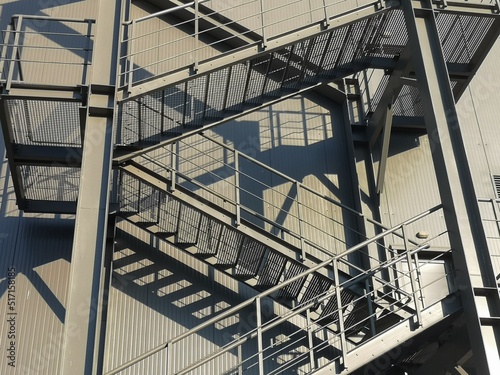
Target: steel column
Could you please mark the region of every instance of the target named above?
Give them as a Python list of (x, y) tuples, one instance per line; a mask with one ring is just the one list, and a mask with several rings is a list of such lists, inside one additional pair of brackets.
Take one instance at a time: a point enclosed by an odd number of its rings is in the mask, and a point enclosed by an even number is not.
[(389, 104), (386, 109), (384, 123), (383, 138), (382, 149), (379, 163), (376, 186), (377, 191), (378, 195), (382, 193), (384, 184), (387, 162), (389, 151), (390, 140), (392, 128), (392, 122), (394, 111), (393, 105)]
[(93, 61), (98, 62), (90, 78), (90, 85), (83, 151), (79, 193), (66, 308), (63, 357), (60, 374), (93, 374), (97, 372), (100, 341), (99, 333), (100, 323), (98, 314), (102, 309), (103, 271), (109, 204), (109, 192), (113, 146), (112, 129), (115, 105), (120, 27), (124, 0), (100, 0), (98, 9), (96, 38)]
[(418, 84), (425, 110), (424, 116), (430, 140), (431, 149), (451, 245), (454, 250), (453, 256), (457, 271), (457, 280), (463, 303), (477, 374), (493, 374), (500, 366), (500, 360), (498, 350), (498, 328), (492, 325), (480, 324), (484, 317), (498, 318), (498, 292), (487, 300), (474, 292), (490, 287), (496, 287), (496, 283), (479, 210), (455, 105), (441, 46), (431, 1), (412, 1), (401, 2), (404, 11)]

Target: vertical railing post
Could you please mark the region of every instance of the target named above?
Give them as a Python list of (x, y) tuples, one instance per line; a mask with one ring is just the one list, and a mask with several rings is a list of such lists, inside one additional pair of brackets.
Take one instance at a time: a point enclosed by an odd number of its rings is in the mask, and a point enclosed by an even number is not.
[(259, 375), (264, 375), (264, 358), (263, 347), (262, 326), (261, 303), (261, 298), (257, 296), (256, 301), (256, 318), (257, 330), (258, 352), (258, 361)]
[(261, 23), (262, 43), (262, 47), (264, 50), (267, 46), (267, 39), (265, 29), (265, 21), (264, 4), (264, 0), (260, 0), (260, 7)]
[(412, 293), (411, 293), (413, 297), (416, 313), (417, 322), (416, 323), (420, 326), (422, 326), (421, 305), (420, 307), (419, 299), (418, 295), (420, 290), (419, 289), (415, 275), (415, 271), (413, 265), (413, 260), (410, 253), (408, 243), (408, 239), (406, 233), (406, 227), (404, 224), (401, 228), (403, 236), (404, 244), (404, 250), (406, 254), (406, 258), (408, 266), (408, 270), (410, 278)]
[(300, 241), (301, 257), (304, 262), (306, 258), (305, 251), (305, 242), (303, 234), (303, 226), (302, 213), (301, 198), (300, 193), (301, 185), (299, 181), (294, 182), (296, 186), (297, 206), (298, 226)]
[(172, 360), (173, 356), (172, 349), (170, 345), (167, 345), (166, 349), (167, 351), (167, 362), (166, 371), (166, 375), (168, 375), (172, 374), (173, 367), (172, 364)]
[(86, 85), (87, 81), (87, 75), (88, 65), (90, 65), (89, 61), (92, 61), (89, 57), (90, 50), (91, 48), (91, 44), (92, 30), (93, 20), (88, 20), (87, 23), (87, 33), (86, 38), (87, 36), (86, 44), (84, 52), (84, 61), (83, 66), (82, 81), (82, 85)]
[(199, 38), (199, 0), (194, 0), (195, 16), (195, 44), (193, 57), (194, 61), (193, 70), (195, 74), (198, 70), (198, 62), (199, 64), (198, 58)]
[(127, 87), (128, 93), (131, 93), (133, 83), (134, 63), (134, 42), (135, 40), (134, 33), (136, 26), (136, 21), (132, 20), (130, 25), (128, 25), (128, 41), (127, 45), (128, 49), (128, 78)]
[(326, 0), (323, 0), (323, 4), (324, 16), (325, 17), (324, 22), (325, 27), (328, 27), (330, 24), (329, 16), (328, 14)]
[(310, 370), (310, 371), (314, 370), (316, 366), (315, 367), (314, 345), (312, 328), (312, 324), (310, 314), (310, 309), (306, 309), (307, 329), (308, 340), (309, 350)]
[(343, 309), (341, 298), (340, 281), (339, 275), (338, 264), (336, 258), (332, 261), (334, 276), (334, 283), (336, 290), (337, 306), (338, 310), (339, 324), (338, 324), (341, 342), (341, 347), (343, 363), (345, 369), (348, 369), (347, 358), (347, 343), (345, 333)]
[(500, 215), (498, 204), (496, 200), (495, 199), (491, 199), (490, 202), (492, 205), (493, 212), (494, 214), (495, 226), (498, 234), (498, 238), (500, 238), (500, 228), (499, 223), (500, 223), (499, 219)]
[(160, 122), (161, 122), (160, 126), (161, 132), (161, 136), (163, 136), (165, 131), (165, 104), (166, 106), (165, 100), (166, 102), (165, 95), (165, 89), (162, 90), (161, 103), (161, 113)]
[[(8, 58), (7, 54), (9, 42), (11, 37), (12, 29), (12, 25), (8, 24), (6, 29), (5, 31), (5, 35), (3, 39), (4, 44), (3, 45), (0, 54), (0, 79), (4, 76), (5, 70), (4, 72), (5, 62)], [(10, 62), (8, 65), (10, 68)], [(7, 78), (7, 75), (5, 75), (5, 78)]]
[(373, 336), (377, 334), (376, 330), (375, 319), (376, 321), (375, 311), (373, 307), (373, 301), (371, 297), (372, 292), (370, 284), (369, 279), (366, 279), (365, 282), (366, 295), (367, 299), (369, 316), (369, 320), (370, 328), (372, 335)]
[[(238, 375), (243, 375), (243, 359), (242, 346), (241, 344), (237, 346), (237, 351), (238, 369)], [(235, 338), (237, 341), (240, 337), (239, 334), (236, 334)]]
[(235, 182), (234, 181), (235, 186), (235, 200), (236, 220), (235, 225), (238, 226), (241, 224), (241, 211), (240, 190), (239, 168), (239, 152), (238, 150), (234, 150), (235, 178), (234, 176)]
[(8, 75), (6, 85), (6, 91), (10, 91), (13, 77), (14, 71), (16, 64), (16, 57), (18, 54), (19, 45), (20, 41), (20, 35), (22, 31), (22, 21), (23, 17), (20, 16), (16, 19), (18, 20), (17, 24), (13, 23), (13, 30), (15, 35), (13, 45), (12, 56), (10, 60), (9, 67)]
[(176, 190), (176, 175), (177, 161), (176, 146), (176, 142), (175, 142), (171, 144), (171, 159), (170, 172), (171, 184), (170, 191), (173, 192)]

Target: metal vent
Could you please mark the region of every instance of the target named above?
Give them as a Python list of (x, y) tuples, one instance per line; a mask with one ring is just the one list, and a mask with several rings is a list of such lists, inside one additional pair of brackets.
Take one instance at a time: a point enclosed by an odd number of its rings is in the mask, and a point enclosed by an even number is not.
[(500, 175), (493, 175), (493, 181), (496, 194), (496, 197), (500, 199)]

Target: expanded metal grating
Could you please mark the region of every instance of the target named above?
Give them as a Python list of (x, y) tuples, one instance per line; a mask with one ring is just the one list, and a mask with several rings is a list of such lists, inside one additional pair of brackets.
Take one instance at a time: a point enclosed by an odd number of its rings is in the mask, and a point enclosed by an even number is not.
[(77, 201), (80, 178), (80, 169), (60, 166), (41, 166), (23, 165), (18, 167), (20, 176), (25, 190), (25, 198), (30, 200), (57, 201), (72, 202)]
[(400, 116), (421, 117), (424, 113), (420, 95), (418, 88), (412, 86), (404, 85), (394, 104), (394, 115)]
[(318, 35), (271, 53), (261, 54), (252, 59), (219, 69), (204, 75), (194, 77), (183, 83), (175, 84), (119, 104), (119, 116), (117, 136), (117, 144), (130, 145), (139, 142), (156, 142), (167, 132), (183, 132), (190, 129), (201, 127), (212, 121), (221, 119), (231, 114), (262, 105), (276, 98), (314, 85), (322, 81), (329, 81), (347, 76), (371, 66), (373, 58), (393, 59), (402, 51), (407, 41), (402, 10), (391, 10)]
[(7, 110), (6, 114), (12, 125), (13, 141), (18, 144), (29, 145), (58, 146), (66, 147), (77, 146), (81, 146), (81, 134), (79, 113), (80, 103), (76, 102), (61, 101), (39, 100), (13, 99), (6, 98)]
[(266, 246), (250, 238), (246, 238), (241, 249), (240, 255), (236, 266), (235, 273), (238, 277), (252, 277), (256, 275), (259, 269), (264, 253), (266, 249)]
[(446, 13), (438, 13), (436, 16), (436, 22), (439, 33), (444, 55), (447, 62), (452, 63), (463, 63), (467, 64), (471, 62), (474, 55), (477, 51), (482, 40), (492, 26), (494, 22), (493, 18), (482, 17), (470, 15), (465, 15)]

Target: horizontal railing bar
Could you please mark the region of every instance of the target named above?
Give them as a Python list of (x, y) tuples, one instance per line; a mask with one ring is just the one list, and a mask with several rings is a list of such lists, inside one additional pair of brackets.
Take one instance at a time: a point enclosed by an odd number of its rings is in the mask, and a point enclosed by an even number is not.
[[(51, 32), (45, 31), (27, 31), (17, 30), (13, 30), (10, 32), (20, 34), (36, 35), (40, 35), (61, 36), (66, 36), (82, 38), (91, 38), (95, 37), (95, 34), (70, 33)], [(3, 30), (1, 31), (5, 31), (7, 30)]]
[(94, 19), (89, 19), (83, 18), (85, 19), (71, 18), (64, 18), (48, 16), (31, 15), (15, 14), (11, 17), (12, 19), (22, 17), (23, 20), (30, 19), (35, 19), (52, 21), (57, 22), (66, 22), (85, 23), (94, 23), (97, 21)]
[[(304, 237), (303, 236), (286, 227), (243, 205), (240, 205), (241, 209), (263, 220), (274, 227), (291, 236), (299, 240)], [(186, 181), (191, 183), (223, 200), (235, 206), (237, 203), (230, 198), (222, 195), (214, 190), (207, 187), (181, 172), (176, 172), (177, 175)], [(282, 208), (266, 201), (251, 192), (244, 189), (240, 189), (241, 191), (262, 201), (272, 205), (273, 208), (281, 212), (285, 212)], [(311, 246), (329, 256), (335, 255), (334, 254), (321, 246), (304, 238), (304, 239)], [(316, 210), (309, 208), (309, 209), (325, 218), (329, 222), (334, 224), (343, 225), (341, 222), (327, 216)], [(235, 187), (234, 183), (222, 179), (217, 175), (203, 168), (201, 169), (219, 178), (219, 181), (224, 182), (230, 186)], [(293, 198), (273, 189), (274, 192), (278, 193), (287, 199), (291, 199), (298, 204), (298, 202)], [(315, 230), (326, 235), (331, 236), (331, 234), (325, 230), (315, 227)], [(293, 219), (302, 220), (299, 216), (289, 212), (286, 213)], [(354, 229), (344, 225), (344, 227), (355, 233), (353, 234), (364, 235), (363, 234)], [(174, 153), (178, 158), (194, 165), (194, 163), (182, 157), (178, 153)], [(346, 240), (332, 236), (337, 241), (343, 244), (347, 244)], [(154, 163), (165, 168), (169, 170), (172, 168), (157, 162)], [(152, 162), (154, 159), (145, 157), (144, 154), (140, 156)], [(197, 150), (204, 155), (210, 157), (206, 152)], [(233, 168), (226, 164), (224, 164), (233, 170)], [(219, 160), (213, 158), (214, 162)], [(384, 245), (378, 243), (379, 247)], [(251, 176), (244, 174), (246, 176), (251, 177)], [(255, 180), (257, 182), (261, 181)]]
[(15, 59), (1, 59), (5, 61), (18, 62), (28, 63), (47, 64), (68, 65), (73, 65), (77, 66), (84, 65), (92, 65), (92, 63), (90, 62), (69, 62), (51, 61), (35, 60)]
[[(140, 18), (123, 22), (123, 25), (129, 25), (133, 23), (138, 23), (149, 19), (158, 17), (164, 15), (196, 5), (195, 4), (194, 0), (193, 2), (187, 3), (182, 5), (156, 12)], [(198, 3), (200, 4), (208, 1), (210, 0), (199, 0)]]
[[(48, 50), (46, 49), (53, 50), (75, 51), (91, 52), (94, 49), (88, 48), (81, 48), (71, 47), (65, 48), (67, 47), (50, 46), (30, 45), (18, 44), (20, 45), (8, 44), (0, 44), (0, 46), (6, 46), (14, 48), (15, 47), (23, 49), (41, 49)], [(21, 61), (26, 61), (22, 59), (21, 59)]]
[[(264, 333), (281, 324), (302, 313), (323, 300), (327, 299), (333, 295), (333, 291), (328, 291), (319, 299), (314, 299), (307, 302), (282, 315), (278, 316), (273, 320), (264, 324), (261, 328), (261, 332)], [(254, 328), (243, 337), (235, 340), (230, 344), (214, 352), (201, 360), (196, 362), (176, 374), (181, 375), (186, 374), (195, 368), (207, 363), (223, 354), (247, 341), (253, 339), (258, 336), (257, 328)], [(371, 291), (359, 296), (349, 304), (352, 304), (364, 298), (369, 298), (376, 291)], [(375, 313), (358, 322), (357, 320), (356, 324), (364, 323), (373, 317), (378, 315)], [(396, 313), (402, 309), (393, 310), (392, 307), (395, 306), (397, 302), (392, 302), (388, 307), (392, 313)], [(401, 261), (406, 261), (406, 254), (401, 254)], [(407, 304), (412, 301), (412, 294), (406, 294), (410, 299)], [(288, 339), (300, 330), (297, 331), (287, 336)], [(441, 280), (438, 279), (429, 284), (429, 285)], [(412, 252), (413, 253), (419, 252), (415, 248)], [(400, 290), (399, 292), (404, 294), (404, 291)], [(443, 277), (447, 278), (447, 274)], [(340, 332), (336, 335), (339, 336)], [(268, 348), (264, 348), (264, 351)]]

